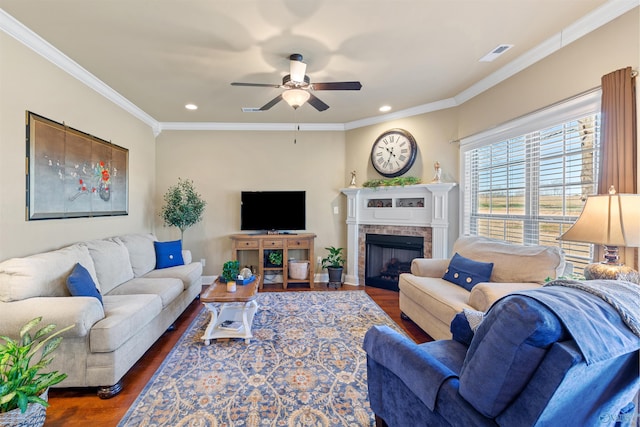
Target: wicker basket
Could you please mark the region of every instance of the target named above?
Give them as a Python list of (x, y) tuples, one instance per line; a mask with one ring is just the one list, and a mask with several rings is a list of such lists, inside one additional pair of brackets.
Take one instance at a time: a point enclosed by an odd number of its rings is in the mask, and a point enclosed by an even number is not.
[[(6, 412), (0, 413), (0, 426), (13, 427), (41, 427), (44, 425), (46, 416), (46, 408), (38, 403), (29, 403), (26, 412), (23, 414), (19, 408)], [(48, 400), (48, 389), (39, 396), (46, 401)]]
[(309, 261), (303, 260), (305, 261), (297, 260), (290, 260), (288, 264), (289, 272), (289, 278), (296, 280), (305, 280), (308, 278), (309, 270)]

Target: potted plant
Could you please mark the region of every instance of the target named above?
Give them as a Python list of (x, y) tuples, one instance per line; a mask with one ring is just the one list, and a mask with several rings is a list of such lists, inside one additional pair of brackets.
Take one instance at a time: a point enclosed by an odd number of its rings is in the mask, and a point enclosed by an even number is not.
[(239, 260), (231, 260), (233, 261), (228, 261), (223, 264), (223, 268), (220, 280), (221, 283), (231, 282), (235, 281), (239, 273)]
[(178, 227), (181, 232), (181, 241), (183, 237), (184, 230), (200, 221), (201, 221), (204, 209), (206, 203), (196, 191), (192, 180), (184, 179), (179, 178), (177, 184), (169, 188), (164, 197), (165, 204), (162, 206), (160, 216), (163, 218), (165, 225)]
[(283, 259), (283, 255), (282, 251), (276, 250), (278, 251), (273, 251), (268, 254), (268, 263), (272, 266), (273, 266), (277, 267), (282, 265)]
[[(21, 425), (36, 426), (43, 426), (48, 405), (47, 394), (49, 387), (59, 383), (66, 378), (67, 374), (56, 371), (44, 373), (40, 372), (53, 361), (52, 353), (59, 345), (62, 339), (61, 334), (74, 326), (72, 325), (54, 333), (56, 325), (50, 324), (41, 328), (31, 335), (30, 331), (41, 322), (42, 317), (38, 317), (29, 322), (21, 328), (19, 341), (6, 336), (0, 336), (0, 425), (5, 426)], [(32, 363), (32, 358), (41, 350), (39, 361)]]
[(342, 254), (343, 248), (337, 248), (332, 246), (325, 248), (328, 252), (328, 256), (322, 259), (322, 268), (326, 268), (329, 275), (329, 284), (342, 284), (342, 277), (343, 269), (345, 261)]

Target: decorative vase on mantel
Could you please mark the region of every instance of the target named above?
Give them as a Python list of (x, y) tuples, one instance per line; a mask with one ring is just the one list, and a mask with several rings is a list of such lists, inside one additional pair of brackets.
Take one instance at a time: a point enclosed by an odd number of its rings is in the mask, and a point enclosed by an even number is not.
[[(46, 407), (38, 403), (30, 403), (27, 405), (27, 409), (23, 414), (19, 408), (14, 409), (7, 412), (0, 412), (0, 426), (7, 427), (41, 427), (44, 425), (46, 417)], [(48, 389), (46, 389), (39, 397), (48, 402)]]

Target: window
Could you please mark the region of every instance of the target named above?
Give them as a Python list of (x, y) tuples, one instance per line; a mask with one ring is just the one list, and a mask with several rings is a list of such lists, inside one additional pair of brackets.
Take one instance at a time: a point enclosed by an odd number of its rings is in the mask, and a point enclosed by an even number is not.
[(463, 234), (484, 236), (526, 245), (538, 244), (562, 247), (566, 257), (578, 271), (591, 262), (593, 247), (589, 243), (563, 242), (556, 239), (573, 224), (580, 214), (586, 196), (596, 192), (598, 175), (600, 131), (599, 91), (573, 99), (513, 121), (498, 128), (461, 141), (461, 168), (464, 179), (462, 191), (463, 204), (461, 225)]

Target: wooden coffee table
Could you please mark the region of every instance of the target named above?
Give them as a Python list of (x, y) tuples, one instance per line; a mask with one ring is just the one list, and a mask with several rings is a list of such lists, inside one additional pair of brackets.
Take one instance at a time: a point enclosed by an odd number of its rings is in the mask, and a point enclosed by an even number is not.
[[(221, 283), (217, 280), (201, 293), (200, 300), (211, 313), (211, 319), (201, 339), (204, 340), (205, 345), (209, 345), (212, 339), (225, 338), (241, 338), (248, 344), (253, 336), (251, 330), (252, 321), (258, 308), (256, 300), (260, 278), (258, 274), (250, 284), (236, 286), (236, 292), (227, 292), (227, 283)], [(241, 325), (237, 329), (227, 329), (222, 326), (224, 321), (237, 322)]]

